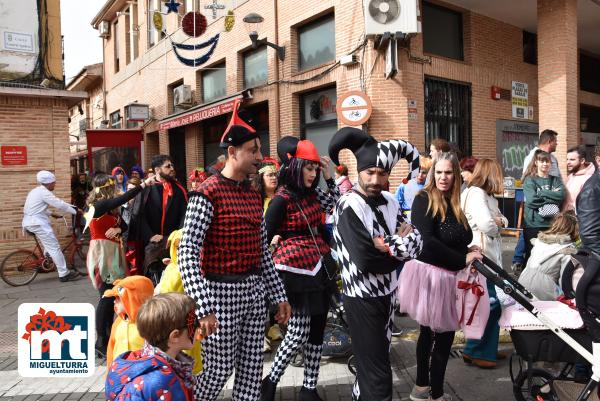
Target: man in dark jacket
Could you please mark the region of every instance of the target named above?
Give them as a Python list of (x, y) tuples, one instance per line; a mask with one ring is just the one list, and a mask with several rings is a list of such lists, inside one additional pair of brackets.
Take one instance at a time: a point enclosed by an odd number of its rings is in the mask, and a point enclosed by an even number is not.
[(595, 146), (595, 159), (597, 170), (585, 183), (580, 192), (576, 200), (576, 210), (580, 228), (580, 236), (584, 247), (591, 250), (600, 255), (600, 173), (598, 169), (600, 166), (600, 146)]
[[(159, 245), (174, 231), (183, 227), (187, 203), (187, 190), (175, 179), (175, 170), (171, 158), (167, 155), (155, 155), (152, 160), (151, 165), (159, 183), (145, 189), (135, 201), (132, 211), (129, 239), (136, 243), (136, 258), (143, 258), (146, 246), (151, 243), (157, 244), (157, 249), (165, 248)], [(144, 260), (144, 266), (153, 261)], [(139, 260), (135, 263), (140, 266)], [(161, 258), (157, 256), (152, 258)]]

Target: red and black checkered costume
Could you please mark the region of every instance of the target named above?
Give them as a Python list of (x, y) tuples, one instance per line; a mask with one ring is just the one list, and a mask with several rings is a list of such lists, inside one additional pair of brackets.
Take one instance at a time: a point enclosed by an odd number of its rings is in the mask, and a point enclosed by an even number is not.
[(214, 313), (219, 323), (219, 331), (203, 340), (202, 352), (204, 369), (198, 378), (198, 384), (195, 391), (195, 399), (205, 401), (215, 400), (235, 368), (235, 381), (232, 400), (257, 400), (260, 396), (260, 381), (263, 360), (264, 320), (266, 309), (264, 297), (257, 295), (266, 293), (274, 304), (287, 301), (282, 283), (274, 267), (267, 243), (266, 232), (262, 218), (262, 203), (260, 195), (246, 183), (241, 183), (216, 174), (202, 183), (198, 192), (190, 196), (178, 254), (179, 267), (185, 292), (197, 302), (197, 314), (201, 318)]
[[(284, 186), (277, 191), (275, 197), (281, 197), (285, 207), (285, 217), (275, 233), (282, 237), (273, 253), (273, 259), (276, 269), (314, 276), (319, 270), (321, 256), (330, 252), (330, 248), (323, 238), (321, 234), (325, 220), (325, 213), (318, 200), (316, 192), (296, 200)], [(314, 240), (309, 229), (309, 224), (314, 236)]]
[(269, 376), (265, 379), (276, 385), (293, 357), (301, 350), (304, 355), (304, 378), (303, 387), (311, 392), (315, 391), (317, 383), (323, 344), (323, 335), (326, 321), (332, 282), (328, 276), (336, 273), (327, 271), (323, 264), (323, 256), (330, 254), (330, 248), (323, 237), (325, 213), (332, 213), (340, 194), (334, 180), (327, 179), (328, 193), (317, 187), (313, 190), (306, 190), (299, 194), (294, 192), (287, 186), (281, 187), (271, 201), (265, 217), (269, 239), (277, 235), (281, 237), (273, 253), (273, 259), (283, 279), (288, 297), (292, 307), (292, 315), (289, 321), (286, 335), (276, 354)]

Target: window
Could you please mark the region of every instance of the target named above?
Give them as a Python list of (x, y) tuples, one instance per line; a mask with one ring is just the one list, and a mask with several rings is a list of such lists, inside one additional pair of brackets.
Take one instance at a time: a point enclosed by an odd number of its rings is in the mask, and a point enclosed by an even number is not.
[[(148, 48), (153, 47), (157, 42), (165, 37), (165, 33), (162, 31), (157, 31), (154, 25), (153, 16), (155, 11), (161, 11), (162, 5), (161, 0), (148, 0), (147, 14), (148, 38)], [(165, 22), (165, 18), (163, 18), (163, 25)]]
[(268, 79), (267, 46), (262, 46), (261, 48), (251, 51), (246, 52), (243, 57), (244, 71), (243, 70), (244, 82), (244, 89), (259, 86), (267, 83)]
[(323, 89), (301, 95), (301, 138), (312, 140), (321, 155), (327, 155), (329, 142), (337, 130), (336, 99), (336, 87), (333, 88)]
[(530, 64), (537, 65), (537, 34), (526, 31), (523, 31), (523, 61)]
[(120, 68), (119, 63), (119, 51), (120, 53), (119, 44), (119, 38), (118, 21), (115, 21), (114, 26), (113, 32), (114, 40), (114, 63), (115, 73), (119, 72)]
[(298, 53), (299, 66), (299, 70), (304, 70), (324, 64), (334, 60), (336, 52), (335, 43), (335, 24), (333, 15), (329, 15), (325, 17), (301, 27), (298, 29), (299, 55)]
[(425, 135), (426, 149), (428, 149), (432, 140), (436, 138), (442, 138), (447, 140), (448, 142), (456, 144), (465, 155), (471, 155), (471, 144), (472, 140), (471, 127), (471, 89), (469, 85), (436, 78), (426, 77), (425, 82)]
[(600, 69), (600, 59), (592, 57), (588, 55), (580, 53), (580, 59), (579, 57), (580, 64), (579, 69), (580, 67), (580, 89), (586, 91), (600, 94), (600, 77), (599, 73)]
[(128, 29), (128, 36), (127, 53), (127, 57), (128, 63), (134, 60), (138, 57), (138, 44), (139, 32), (140, 28), (138, 24), (137, 7), (137, 3), (131, 3), (128, 10), (129, 15), (126, 16), (126, 18)]
[(423, 2), (423, 15), (422, 19), (423, 23), (422, 27), (423, 33), (423, 52), (459, 60), (464, 60), (463, 48), (462, 14), (458, 12), (436, 5), (427, 2)]
[(110, 114), (110, 127), (113, 128), (121, 128), (121, 119), (120, 110), (118, 110)]
[(202, 71), (202, 101), (205, 103), (226, 96), (226, 67), (225, 63), (223, 63)]

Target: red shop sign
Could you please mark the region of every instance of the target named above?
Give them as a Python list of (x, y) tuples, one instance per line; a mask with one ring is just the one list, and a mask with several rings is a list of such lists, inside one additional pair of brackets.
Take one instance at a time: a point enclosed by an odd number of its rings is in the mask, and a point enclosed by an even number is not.
[(1, 161), (2, 165), (27, 165), (27, 146), (0, 146), (1, 157)]
[(181, 116), (165, 121), (159, 123), (159, 130), (165, 130), (194, 123), (200, 121), (228, 113), (232, 112), (235, 99), (223, 103), (212, 106), (208, 106), (187, 113)]

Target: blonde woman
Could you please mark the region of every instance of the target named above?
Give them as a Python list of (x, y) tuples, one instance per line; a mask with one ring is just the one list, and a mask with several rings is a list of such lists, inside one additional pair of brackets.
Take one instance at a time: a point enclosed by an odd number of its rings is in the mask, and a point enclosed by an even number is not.
[(128, 191), (121, 195), (116, 197), (116, 181), (111, 177), (105, 174), (97, 174), (92, 181), (93, 188), (88, 197), (87, 203), (89, 209), (85, 216), (90, 230), (90, 243), (87, 258), (87, 269), (93, 285), (99, 292), (101, 297), (96, 310), (96, 324), (97, 336), (96, 349), (101, 355), (105, 355), (110, 333), (114, 311), (114, 298), (110, 297), (106, 298), (102, 296), (105, 290), (112, 288), (112, 283), (117, 279), (124, 278), (127, 273), (127, 265), (121, 240), (122, 233), (127, 229), (127, 225), (120, 216), (119, 207), (135, 197), (146, 186), (155, 182), (154, 178), (148, 178), (141, 183), (141, 185)]
[(459, 326), (455, 303), (456, 292), (455, 277), (457, 272), (463, 269), (474, 260), (483, 258), (478, 248), (470, 247), (473, 236), (466, 217), (460, 207), (461, 184), (459, 163), (454, 153), (446, 152), (437, 155), (430, 170), (426, 186), (414, 199), (411, 211), (411, 221), (421, 234), (423, 241), (423, 250), (417, 259), (407, 262), (400, 276), (399, 297), (401, 311), (406, 312), (420, 324), (420, 333), (417, 345), (417, 371), (416, 384), (411, 391), (410, 399), (414, 401), (448, 401), (452, 398), (443, 392), (444, 376), (455, 332)]
[[(508, 225), (508, 221), (501, 213), (498, 207), (498, 202), (494, 195), (503, 193), (503, 176), (501, 167), (499, 163), (490, 159), (481, 159), (476, 164), (467, 187), (461, 194), (461, 206), (473, 233), (473, 239), (470, 246), (480, 248), (482, 253), (502, 267), (501, 241), (500, 230)], [(499, 327), (498, 323), (501, 313), (501, 309), (493, 283), (488, 282), (487, 288), (490, 296), (490, 316), (481, 340), (467, 340), (463, 353), (463, 359), (465, 363), (474, 365), (483, 369), (495, 367), (498, 356), (497, 352), (499, 336)]]

